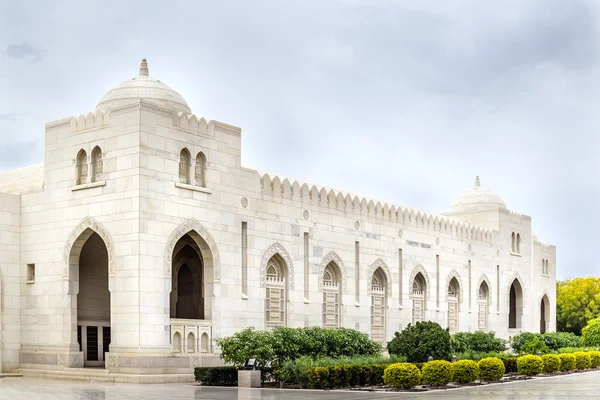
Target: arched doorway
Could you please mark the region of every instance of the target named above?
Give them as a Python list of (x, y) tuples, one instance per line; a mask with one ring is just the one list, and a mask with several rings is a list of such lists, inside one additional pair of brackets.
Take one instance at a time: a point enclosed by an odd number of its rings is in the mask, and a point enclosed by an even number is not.
[(550, 311), (549, 300), (547, 295), (543, 295), (540, 306), (540, 333), (545, 333), (546, 331), (547, 333), (550, 316), (549, 317)]
[(413, 324), (424, 320), (425, 308), (425, 301), (427, 288), (426, 281), (422, 274), (419, 271), (416, 275), (412, 283), (412, 297), (413, 301), (412, 314), (412, 322)]
[(478, 299), (478, 330), (484, 331), (488, 331), (488, 309), (489, 293), (489, 289), (487, 284), (484, 280), (481, 284), (479, 288)]
[(382, 268), (377, 268), (374, 272), (371, 278), (371, 339), (376, 342), (381, 344), (385, 344), (386, 318), (387, 280), (386, 275)]
[(451, 280), (448, 286), (447, 293), (448, 314), (447, 316), (448, 320), (447, 322), (450, 335), (457, 332), (459, 328), (459, 283), (455, 277), (451, 279)]
[(172, 282), (170, 300), (170, 317), (180, 319), (205, 319), (205, 300), (204, 273), (204, 260), (200, 248), (189, 234), (185, 234), (179, 239), (174, 248), (172, 258)]
[(339, 271), (339, 267), (332, 260), (325, 268), (323, 272), (323, 311), (323, 328), (338, 328), (340, 325), (340, 295), (341, 289), (340, 280), (341, 274)]
[(78, 265), (78, 289), (76, 298), (77, 318), (77, 341), (79, 345), (79, 351), (83, 352), (84, 367), (104, 367), (105, 353), (109, 351), (109, 347), (111, 340), (111, 329), (110, 320), (111, 314), (109, 284), (108, 255), (106, 244), (98, 234), (93, 232), (82, 245)]
[(510, 287), (509, 300), (509, 329), (521, 329), (521, 317), (523, 309), (523, 296), (522, 287), (518, 279), (515, 279), (512, 283)]

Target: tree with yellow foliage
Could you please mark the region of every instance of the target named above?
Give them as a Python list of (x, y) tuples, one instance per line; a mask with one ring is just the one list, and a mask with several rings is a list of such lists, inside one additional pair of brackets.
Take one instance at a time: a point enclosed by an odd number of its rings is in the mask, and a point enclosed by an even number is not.
[(589, 320), (600, 317), (600, 278), (592, 277), (578, 278), (562, 281), (557, 281), (557, 298), (556, 302), (557, 328), (558, 331), (571, 332), (581, 336), (581, 331), (586, 325)]

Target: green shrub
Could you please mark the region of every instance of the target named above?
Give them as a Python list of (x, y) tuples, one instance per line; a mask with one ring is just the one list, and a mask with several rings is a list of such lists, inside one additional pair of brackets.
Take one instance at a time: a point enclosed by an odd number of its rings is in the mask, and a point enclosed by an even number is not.
[(582, 330), (582, 346), (591, 346), (595, 347), (600, 346), (600, 318), (594, 318), (596, 319), (589, 320), (586, 326)]
[(550, 350), (557, 350), (561, 348), (568, 347), (581, 347), (581, 337), (576, 335), (571, 332), (547, 332), (540, 335), (541, 338), (545, 343)]
[(415, 387), (421, 382), (421, 372), (414, 364), (408, 363), (397, 363), (390, 365), (384, 370), (383, 379), (385, 385), (397, 387), (397, 388), (408, 389)]
[(519, 357), (517, 361), (517, 366), (519, 375), (533, 376), (542, 373), (544, 366), (543, 360), (540, 356), (534, 355), (524, 355), (526, 356)]
[(438, 360), (425, 363), (422, 368), (422, 378), (424, 383), (433, 386), (444, 386), (452, 381), (453, 373), (453, 366), (451, 362), (443, 360)]
[(503, 339), (495, 337), (495, 332), (490, 332), (476, 331), (474, 332), (460, 332), (451, 336), (451, 341), (452, 351), (455, 353), (463, 353), (471, 351), (484, 353), (495, 352), (501, 352), (505, 350), (507, 342)]
[(481, 380), (488, 381), (493, 381), (501, 379), (505, 372), (504, 364), (499, 358), (489, 358), (485, 358), (479, 361), (478, 365), (479, 367), (480, 373), (479, 375)]
[(600, 366), (600, 352), (598, 351), (592, 351), (588, 354), (590, 354), (591, 362), (591, 368), (596, 368)]
[(505, 358), (500, 358), (503, 363), (505, 367), (505, 373), (514, 373), (518, 372), (517, 362), (518, 358), (516, 357), (503, 357)]
[(536, 337), (526, 343), (521, 347), (521, 351), (526, 353), (527, 354), (538, 354), (540, 351), (543, 355), (549, 352), (549, 348), (546, 346), (545, 342), (540, 339), (541, 338)]
[(428, 321), (426, 322), (418, 322), (414, 325), (410, 324), (401, 332), (396, 332), (394, 338), (388, 343), (387, 347), (389, 354), (394, 354), (406, 356), (408, 362), (426, 362), (430, 356), (437, 360), (445, 360), (449, 359), (451, 354), (450, 337), (448, 331), (443, 329), (439, 324)]
[(512, 337), (510, 344), (512, 348), (515, 353), (520, 354), (521, 352), (521, 348), (527, 343), (540, 336), (538, 334), (530, 332), (524, 332), (519, 334)]
[(572, 353), (584, 351), (587, 349), (584, 347), (568, 347), (566, 348), (562, 348), (558, 349), (557, 353), (559, 354), (566, 353)]
[(202, 385), (207, 386), (237, 386), (238, 382), (238, 368), (231, 366), (221, 366), (219, 367), (198, 367), (194, 369), (194, 376), (196, 381)]
[(575, 358), (576, 369), (581, 370), (587, 369), (591, 368), (591, 357), (589, 353), (583, 352), (577, 352), (572, 354), (576, 357)]
[(559, 356), (554, 354), (546, 354), (542, 356), (543, 366), (544, 364), (543, 371), (545, 373), (551, 373), (559, 371), (561, 367), (561, 360)]
[(375, 385), (379, 385), (383, 383), (384, 371), (388, 364), (356, 365), (342, 364), (343, 365), (323, 366), (318, 366), (309, 368), (307, 374), (307, 379), (308, 383), (307, 387), (321, 389), (331, 389), (355, 386)]
[(260, 367), (269, 366), (278, 368), (289, 360), (294, 360), (302, 356), (321, 357), (342, 357), (376, 355), (381, 353), (381, 346), (369, 338), (367, 334), (351, 329), (342, 328), (334, 329), (324, 329), (319, 327), (299, 328), (287, 328), (281, 327), (270, 332), (258, 331), (253, 328), (247, 328), (228, 337), (217, 339), (217, 343), (221, 348), (221, 357), (227, 362), (239, 367), (243, 365), (248, 358), (256, 358)]
[(561, 371), (567, 371), (574, 370), (576, 367), (576, 360), (574, 355), (570, 353), (564, 353), (559, 355), (561, 363)]
[(468, 383), (473, 382), (478, 379), (479, 375), (479, 367), (477, 362), (472, 360), (461, 360), (453, 363), (453, 380), (460, 383)]

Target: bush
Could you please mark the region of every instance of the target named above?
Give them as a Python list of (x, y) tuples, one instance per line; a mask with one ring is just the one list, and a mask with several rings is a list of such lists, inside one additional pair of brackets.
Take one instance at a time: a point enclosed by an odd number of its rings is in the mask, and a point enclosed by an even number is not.
[(596, 319), (589, 320), (586, 326), (582, 330), (582, 346), (591, 346), (595, 347), (600, 346), (600, 318), (594, 318)]
[(452, 381), (453, 373), (453, 365), (448, 361), (442, 360), (438, 360), (425, 363), (422, 368), (422, 377), (424, 383), (433, 386), (444, 386)]
[(517, 362), (517, 366), (519, 375), (533, 376), (542, 373), (544, 366), (543, 360), (540, 356), (534, 355), (527, 355), (518, 358)]
[(467, 360), (461, 360), (453, 363), (453, 380), (460, 383), (468, 383), (473, 382), (478, 379), (479, 375), (479, 367), (477, 361)]
[(591, 368), (596, 368), (600, 366), (600, 352), (598, 351), (592, 351), (588, 354), (590, 354), (591, 362)]
[(414, 364), (408, 363), (397, 363), (389, 365), (384, 371), (383, 380), (385, 385), (392, 386), (399, 388), (408, 389), (415, 387), (421, 382), (421, 372)]
[(527, 354), (538, 354), (540, 351), (543, 355), (550, 351), (544, 341), (537, 337), (536, 337), (526, 343), (521, 347), (521, 351)]
[(383, 379), (384, 371), (388, 365), (386, 364), (357, 365), (341, 364), (343, 365), (309, 367), (307, 374), (308, 378), (308, 383), (307, 387), (321, 389), (330, 389), (356, 386), (375, 385), (379, 385), (383, 383)]
[(460, 332), (451, 336), (451, 343), (452, 349), (454, 353), (464, 353), (469, 351), (486, 353), (491, 352), (501, 352), (506, 350), (506, 341), (500, 338), (496, 338), (494, 332), (474, 331), (476, 332)]
[(581, 337), (576, 335), (571, 332), (548, 332), (540, 335), (542, 339), (550, 350), (557, 350), (561, 348), (568, 347), (581, 347)]
[(576, 360), (574, 355), (569, 353), (564, 353), (559, 355), (561, 363), (561, 371), (567, 371), (574, 370), (576, 367)]
[(196, 381), (202, 385), (207, 386), (237, 386), (238, 382), (238, 368), (231, 366), (222, 366), (220, 367), (198, 367), (194, 369), (194, 376)]
[(568, 347), (566, 348), (562, 348), (558, 349), (557, 353), (559, 354), (566, 353), (572, 353), (584, 351), (587, 349), (583, 347), (576, 348), (578, 347)]
[(591, 359), (590, 354), (589, 354), (585, 352), (577, 352), (572, 354), (576, 357), (575, 358), (576, 369), (581, 370), (587, 369), (591, 368)]
[(493, 381), (501, 379), (505, 372), (504, 363), (500, 359), (491, 357), (480, 360), (478, 364), (480, 373), (479, 375), (481, 380), (488, 381)]
[(342, 328), (334, 329), (324, 329), (319, 327), (299, 328), (294, 329), (281, 327), (276, 329), (271, 332), (257, 331), (253, 328), (247, 328), (228, 337), (217, 339), (217, 343), (221, 348), (221, 357), (227, 362), (239, 367), (243, 366), (247, 358), (256, 358), (260, 367), (269, 366), (278, 368), (287, 361), (296, 359), (303, 356), (320, 357), (343, 357), (365, 355), (376, 355), (381, 353), (381, 346), (369, 338), (367, 334), (351, 329)]
[(519, 359), (516, 357), (506, 357), (501, 359), (505, 367), (505, 373), (517, 373), (518, 371), (517, 360)]
[(532, 341), (534, 339), (539, 336), (539, 334), (528, 332), (524, 332), (522, 333), (514, 336), (511, 340), (511, 346), (514, 352), (518, 354), (521, 352), (521, 348), (528, 342)]
[(546, 354), (542, 356), (543, 365), (543, 372), (547, 373), (551, 373), (559, 371), (561, 367), (561, 360), (559, 356), (554, 354)]
[(449, 333), (438, 324), (434, 322), (426, 321), (428, 322), (418, 322), (414, 325), (410, 324), (401, 332), (396, 332), (394, 338), (388, 343), (387, 347), (389, 354), (402, 355), (406, 357), (408, 362), (426, 362), (431, 355), (436, 360), (448, 360), (451, 354), (450, 337)]

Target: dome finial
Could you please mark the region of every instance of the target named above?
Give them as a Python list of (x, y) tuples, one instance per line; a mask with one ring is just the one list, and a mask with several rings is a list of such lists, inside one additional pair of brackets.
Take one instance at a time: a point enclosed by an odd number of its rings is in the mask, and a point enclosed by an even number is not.
[(480, 183), (480, 181), (479, 176), (476, 176), (475, 183), (475, 188), (477, 188), (481, 186)]
[(149, 72), (147, 62), (145, 58), (141, 60), (141, 63), (139, 73), (140, 76), (149, 76)]

